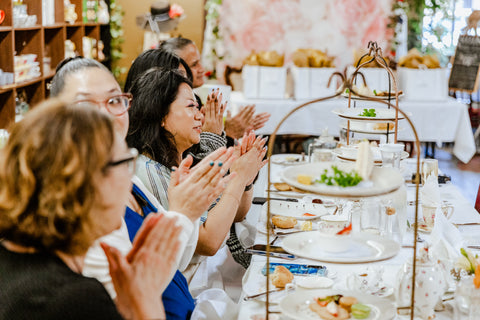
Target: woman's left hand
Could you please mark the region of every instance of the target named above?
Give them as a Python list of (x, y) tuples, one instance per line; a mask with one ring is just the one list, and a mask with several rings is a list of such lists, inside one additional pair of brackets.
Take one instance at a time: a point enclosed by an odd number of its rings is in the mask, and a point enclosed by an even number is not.
[(226, 107), (226, 103), (222, 103), (223, 94), (219, 92), (218, 88), (217, 90), (208, 95), (207, 100), (201, 111), (204, 114), (205, 120), (201, 131), (214, 133), (218, 135), (221, 135), (224, 129), (224, 125), (223, 118)]

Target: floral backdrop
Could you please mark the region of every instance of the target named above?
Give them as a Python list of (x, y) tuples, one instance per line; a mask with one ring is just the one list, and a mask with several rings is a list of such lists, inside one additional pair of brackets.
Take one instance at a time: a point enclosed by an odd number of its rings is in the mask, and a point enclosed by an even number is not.
[(204, 48), (204, 59), (207, 66), (214, 69), (214, 60), (220, 61), (222, 65), (241, 66), (243, 59), (253, 51), (262, 51), (275, 50), (284, 54), (288, 63), (290, 54), (299, 48), (313, 48), (325, 51), (329, 54), (337, 57), (336, 62), (337, 67), (341, 67), (353, 61), (353, 50), (365, 48), (369, 40), (375, 40), (384, 50), (388, 52), (387, 46), (393, 36), (392, 29), (387, 28), (392, 7), (392, 0), (241, 0), (208, 0), (207, 5), (208, 12)]

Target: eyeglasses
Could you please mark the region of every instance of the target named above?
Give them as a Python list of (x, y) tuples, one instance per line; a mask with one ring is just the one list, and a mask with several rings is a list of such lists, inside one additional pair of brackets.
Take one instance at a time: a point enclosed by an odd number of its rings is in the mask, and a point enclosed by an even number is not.
[(102, 101), (90, 99), (80, 100), (75, 102), (75, 104), (80, 104), (87, 103), (96, 105), (100, 107), (104, 106), (110, 114), (117, 116), (123, 115), (130, 108), (130, 104), (133, 97), (130, 93), (125, 93), (123, 94), (114, 96)]
[(130, 148), (128, 151), (130, 155), (131, 156), (124, 159), (115, 161), (111, 161), (107, 163), (106, 168), (113, 167), (124, 164), (128, 164), (128, 169), (130, 174), (134, 174), (135, 172), (136, 163), (136, 159), (138, 155), (138, 151), (134, 148)]

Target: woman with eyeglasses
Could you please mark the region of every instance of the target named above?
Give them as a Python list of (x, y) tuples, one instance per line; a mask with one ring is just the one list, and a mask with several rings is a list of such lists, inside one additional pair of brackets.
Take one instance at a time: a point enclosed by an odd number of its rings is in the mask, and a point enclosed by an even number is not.
[[(165, 187), (171, 178), (171, 168), (178, 165), (181, 161), (183, 152), (199, 141), (201, 129), (201, 117), (193, 92), (191, 82), (177, 70), (170, 70), (154, 68), (147, 71), (134, 82), (131, 91), (134, 97), (129, 111), (130, 123), (127, 138), (128, 145), (139, 150), (140, 155), (137, 161), (137, 174), (158, 199), (163, 206), (168, 206), (171, 202), (170, 195)], [(231, 166), (230, 172), (236, 175), (229, 183), (218, 202), (212, 203), (212, 208), (202, 217), (196, 254), (188, 270), (184, 271), (187, 279), (191, 279), (201, 263), (205, 260), (205, 256), (213, 256), (223, 245), (233, 222), (242, 221), (245, 217), (251, 205), (252, 183), (259, 169), (264, 165), (263, 158), (266, 151), (264, 147), (265, 139), (255, 138), (253, 131), (249, 136), (245, 136), (240, 146), (235, 147), (237, 158)]]
[[(197, 245), (199, 217), (207, 209), (209, 204), (221, 193), (230, 178), (223, 178), (224, 171), (228, 169), (233, 159), (232, 155), (233, 151), (222, 148), (206, 157), (191, 174), (189, 168), (192, 163), (192, 158), (188, 157), (180, 163), (172, 178), (168, 191), (172, 201), (167, 212), (136, 176), (132, 176), (133, 188), (128, 200), (124, 219), (128, 222), (122, 224), (122, 228), (101, 239), (114, 246), (124, 253), (128, 251), (131, 246), (129, 238), (133, 239), (138, 230), (147, 217), (156, 212), (162, 212), (166, 215), (178, 217), (177, 224), (181, 225), (180, 244), (176, 261), (177, 268), (183, 270), (188, 264)], [(51, 95), (60, 96), (77, 103), (88, 102), (94, 104), (101, 110), (114, 116), (117, 131), (124, 139), (128, 129), (128, 109), (130, 105), (130, 95), (122, 94), (119, 86), (111, 73), (101, 64), (94, 60), (82, 58), (64, 60), (58, 67), (51, 86)], [(162, 295), (166, 313), (168, 319), (187, 319), (191, 314), (195, 305), (193, 299), (188, 291), (188, 285), (181, 272), (177, 271), (171, 275), (172, 280)], [(113, 298), (117, 297), (108, 272), (108, 263), (101, 249), (97, 246), (90, 249), (85, 260), (86, 266), (83, 274), (99, 279), (105, 286)], [(209, 165), (213, 163), (223, 162), (223, 168)]]
[(131, 189), (130, 178), (137, 153), (133, 150), (128, 150), (122, 137), (115, 133), (111, 116), (100, 112), (91, 105), (69, 105), (59, 100), (50, 100), (35, 108), (13, 127), (7, 144), (0, 155), (0, 319), (165, 319), (165, 313), (156, 293), (164, 290), (169, 281), (170, 270), (174, 269), (179, 240), (180, 227), (175, 225), (175, 219), (161, 215), (151, 216), (140, 230), (131, 250), (125, 256), (113, 247), (103, 243), (102, 247), (109, 261), (111, 277), (117, 293), (115, 304), (103, 286), (95, 279), (82, 276), (85, 256), (89, 248), (96, 240), (121, 226), (124, 207)]

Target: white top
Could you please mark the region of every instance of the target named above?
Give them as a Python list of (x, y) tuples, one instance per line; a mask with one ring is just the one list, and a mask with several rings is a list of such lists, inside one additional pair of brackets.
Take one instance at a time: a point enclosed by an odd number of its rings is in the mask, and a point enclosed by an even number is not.
[[(109, 273), (108, 262), (104, 252), (99, 243), (103, 242), (118, 249), (125, 255), (129, 252), (132, 246), (130, 241), (127, 226), (122, 218), (122, 226), (117, 230), (97, 240), (93, 246), (89, 249), (85, 258), (85, 263), (83, 271), (84, 276), (96, 278), (103, 284), (113, 300), (116, 298), (116, 293)], [(172, 271), (170, 277), (172, 280), (176, 269), (183, 271), (189, 264), (195, 250), (198, 241), (199, 219), (193, 223), (184, 215), (180, 213), (172, 211), (167, 211), (161, 206), (153, 195), (149, 192), (141, 181), (136, 176), (132, 176), (132, 182), (138, 186), (152, 204), (157, 207), (159, 213), (163, 213), (166, 217), (177, 217), (177, 225), (181, 226), (182, 230), (179, 236), (180, 240), (180, 245), (177, 257), (177, 268)]]

